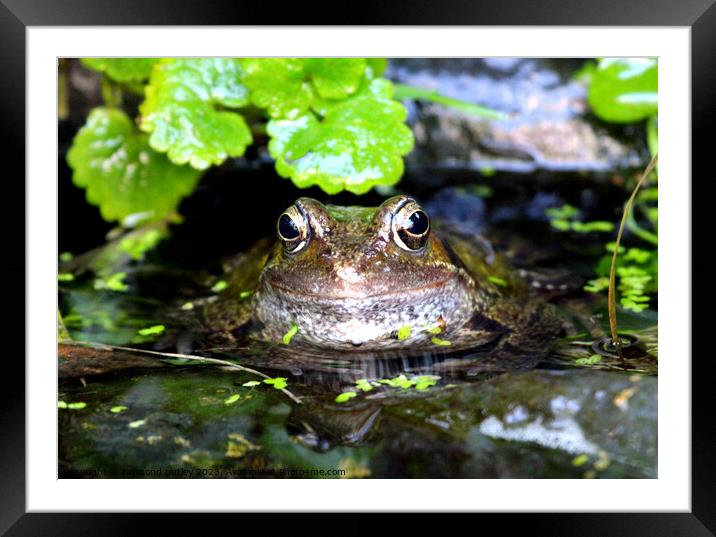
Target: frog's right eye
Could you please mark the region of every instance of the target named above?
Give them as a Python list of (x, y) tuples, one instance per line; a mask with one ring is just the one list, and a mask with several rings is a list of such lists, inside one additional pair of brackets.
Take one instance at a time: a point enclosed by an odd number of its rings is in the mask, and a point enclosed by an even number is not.
[(296, 253), (305, 247), (309, 238), (309, 226), (306, 218), (302, 211), (294, 205), (285, 211), (279, 218), (277, 224), (277, 233), (283, 244), (287, 253)]

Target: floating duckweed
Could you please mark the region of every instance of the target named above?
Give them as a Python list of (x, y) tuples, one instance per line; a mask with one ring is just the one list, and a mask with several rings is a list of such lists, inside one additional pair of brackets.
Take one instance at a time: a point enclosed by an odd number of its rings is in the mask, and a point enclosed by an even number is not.
[(68, 405), (67, 404), (66, 402), (62, 401), (58, 401), (58, 405), (57, 403), (58, 409), (66, 409)]
[(282, 339), (283, 344), (285, 345), (289, 345), (291, 341), (299, 329), (297, 325), (294, 323), (288, 331), (284, 335)]
[(338, 403), (344, 403), (357, 396), (357, 393), (353, 391), (349, 391), (339, 394), (334, 400)]
[(244, 299), (245, 299), (252, 295), (252, 291), (243, 291), (239, 293), (239, 298), (243, 300)]
[(165, 326), (160, 324), (161, 325), (155, 325), (139, 330), (138, 334), (142, 336), (146, 336), (157, 335), (162, 334), (165, 330)]
[(366, 379), (358, 379), (355, 384), (358, 389), (365, 392), (373, 390), (373, 387), (370, 382)]
[(74, 402), (72, 403), (68, 403), (67, 406), (68, 409), (77, 410), (79, 410), (84, 408), (88, 405), (84, 402)]
[(588, 358), (580, 358), (575, 361), (576, 364), (581, 365), (594, 365), (602, 361), (602, 356), (597, 354), (593, 354)]
[(276, 389), (280, 389), (278, 390), (284, 389), (287, 385), (287, 378), (283, 377), (275, 377), (277, 378), (264, 379), (264, 383), (272, 385)]
[(582, 466), (583, 465), (587, 462), (589, 458), (587, 454), (581, 454), (577, 456), (572, 460), (572, 465), (576, 467)]
[(141, 420), (136, 420), (129, 423), (128, 427), (133, 429), (138, 428), (146, 424), (146, 419), (139, 419)]
[(59, 260), (62, 262), (67, 262), (71, 261), (74, 257), (72, 253), (70, 252), (62, 252), (59, 256)]
[(440, 346), (450, 346), (452, 342), (437, 337), (433, 337), (431, 340), (433, 344)]
[(58, 276), (58, 281), (63, 282), (69, 282), (74, 280), (74, 275), (70, 273), (59, 273)]
[(491, 282), (495, 284), (503, 287), (507, 287), (507, 281), (502, 278), (495, 276), (489, 276), (488, 279)]
[(223, 291), (228, 287), (228, 283), (224, 280), (219, 280), (211, 288), (212, 292), (219, 293)]
[(94, 282), (94, 290), (108, 290), (118, 292), (126, 292), (130, 287), (123, 281), (127, 274), (126, 272), (117, 272), (105, 278), (97, 278)]
[(241, 398), (240, 394), (234, 394), (227, 398), (224, 402), (225, 405), (230, 405), (235, 403)]
[(189, 301), (189, 302), (184, 303), (181, 307), (182, 310), (187, 310), (185, 311), (193, 310), (194, 306), (193, 302)]
[(258, 381), (249, 381), (247, 382), (242, 384), (242, 386), (247, 387), (252, 387), (262, 384)]
[(397, 338), (400, 342), (409, 338), (411, 334), (411, 329), (410, 325), (405, 325), (401, 327), (400, 327), (397, 332)]
[(127, 407), (122, 405), (118, 405), (111, 408), (110, 407), (110, 412), (115, 413), (120, 413), (128, 409), (127, 408)]
[(414, 378), (415, 384), (415, 389), (422, 391), (432, 386), (435, 386), (440, 378), (439, 376), (426, 375), (428, 376), (422, 376)]

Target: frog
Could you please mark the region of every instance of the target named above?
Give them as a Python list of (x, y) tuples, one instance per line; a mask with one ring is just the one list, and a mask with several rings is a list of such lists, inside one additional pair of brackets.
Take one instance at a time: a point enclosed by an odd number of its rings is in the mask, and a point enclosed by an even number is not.
[(466, 349), (489, 349), (503, 356), (542, 355), (561, 330), (560, 318), (548, 302), (535, 295), (527, 281), (510, 264), (508, 258), (497, 251), (482, 237), (465, 235), (432, 221), (426, 209), (412, 196), (403, 194), (390, 197), (377, 207), (331, 205), (303, 196), (278, 216), (274, 237), (261, 240), (248, 251), (233, 258), (225, 266), (226, 289), (202, 309), (203, 322), (216, 344), (228, 345), (251, 341), (297, 349), (310, 349), (314, 354), (337, 353), (343, 356), (390, 352), (403, 356), (431, 352), (455, 352)]

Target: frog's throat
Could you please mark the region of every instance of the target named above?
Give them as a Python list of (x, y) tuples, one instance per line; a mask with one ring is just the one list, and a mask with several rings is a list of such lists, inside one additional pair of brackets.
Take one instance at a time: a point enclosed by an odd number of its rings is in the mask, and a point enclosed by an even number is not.
[(395, 331), (407, 325), (414, 329), (418, 327), (433, 324), (441, 317), (446, 327), (444, 336), (463, 326), (471, 317), (475, 307), (473, 290), (470, 283), (461, 278), (454, 277), (438, 283), (397, 291), (364, 296), (321, 296), (296, 292), (271, 284), (264, 279), (254, 299), (254, 313), (264, 326), (264, 336), (270, 339), (280, 340), (293, 324), (298, 326), (297, 338), (313, 345), (338, 348), (359, 346), (365, 348), (407, 347), (428, 336), (418, 330), (411, 330), (411, 337), (401, 340), (394, 338)]

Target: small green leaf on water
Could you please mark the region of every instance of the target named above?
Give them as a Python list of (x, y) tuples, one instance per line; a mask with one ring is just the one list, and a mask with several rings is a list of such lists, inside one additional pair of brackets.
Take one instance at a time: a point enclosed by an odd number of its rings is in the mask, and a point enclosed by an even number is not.
[(357, 396), (357, 393), (353, 391), (347, 391), (349, 392), (344, 392), (338, 395), (334, 400), (338, 403), (344, 403)]
[(397, 338), (400, 342), (409, 338), (411, 334), (411, 329), (410, 325), (405, 325), (401, 327), (400, 327), (397, 332)]
[(80, 61), (84, 67), (100, 72), (119, 82), (140, 82), (149, 78), (153, 65), (157, 62), (157, 58), (81, 58)]
[(59, 260), (62, 262), (67, 262), (71, 261), (74, 257), (72, 253), (70, 252), (62, 252), (59, 256)]
[(58, 409), (66, 409), (68, 406), (66, 402), (64, 401), (58, 401)]
[(360, 379), (355, 382), (357, 388), (365, 392), (373, 390), (373, 387), (370, 382), (366, 379)]
[(580, 358), (575, 361), (576, 364), (581, 365), (594, 365), (602, 361), (602, 356), (597, 354), (593, 354), (588, 358)]
[(284, 389), (287, 385), (287, 378), (283, 377), (275, 377), (277, 378), (264, 379), (264, 383), (268, 384), (273, 385), (274, 388), (279, 390)]
[(190, 301), (185, 303), (181, 306), (182, 311), (183, 310), (184, 310), (188, 311), (193, 309), (194, 307), (194, 306), (193, 302)]
[(105, 278), (97, 278), (94, 282), (94, 290), (108, 290), (118, 292), (125, 292), (130, 288), (123, 281), (127, 274), (126, 272), (117, 272)]
[(165, 330), (165, 326), (160, 324), (161, 325), (156, 325), (141, 329), (138, 332), (139, 335), (144, 336), (158, 335), (163, 333)]
[(452, 342), (437, 337), (433, 337), (431, 340), (433, 344), (440, 346), (450, 346)]
[(224, 280), (219, 280), (211, 288), (212, 292), (219, 293), (223, 291), (228, 287), (228, 283)]
[(84, 402), (75, 402), (71, 403), (67, 403), (67, 408), (70, 409), (77, 410), (85, 408), (88, 405)]
[(234, 394), (226, 399), (224, 402), (225, 405), (230, 405), (236, 403), (240, 398), (240, 394)]
[(589, 458), (587, 454), (581, 454), (577, 456), (572, 460), (572, 465), (576, 467), (582, 466), (583, 465), (587, 462)]
[(507, 286), (507, 282), (502, 278), (495, 276), (490, 276), (489, 275), (488, 280), (493, 283), (500, 286), (505, 287)]
[(299, 330), (298, 326), (294, 323), (288, 331), (284, 335), (282, 339), (283, 344), (285, 345), (289, 345), (291, 341), (298, 331)]
[(248, 298), (252, 293), (252, 291), (243, 291), (239, 293), (239, 298), (243, 300), (244, 299)]
[(126, 408), (128, 407), (121, 405), (116, 405), (118, 406), (113, 406), (110, 410), (111, 413), (120, 413), (128, 409)]
[(136, 420), (129, 423), (128, 427), (132, 429), (138, 428), (142, 426), (146, 423), (146, 419), (139, 419), (141, 420)]
[(242, 384), (242, 386), (247, 387), (252, 387), (262, 384), (258, 381), (249, 381), (247, 382)]
[(69, 282), (74, 280), (74, 275), (70, 273), (59, 273), (58, 276), (58, 281), (63, 282)]

